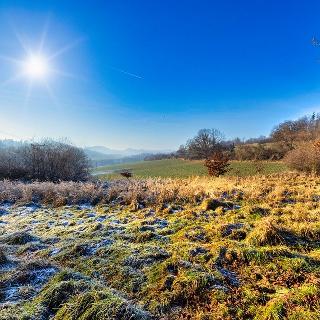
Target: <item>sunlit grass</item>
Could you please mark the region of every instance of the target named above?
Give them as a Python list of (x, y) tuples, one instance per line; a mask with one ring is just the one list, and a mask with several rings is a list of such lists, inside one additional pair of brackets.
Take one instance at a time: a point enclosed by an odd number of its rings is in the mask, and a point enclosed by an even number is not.
[[(159, 178), (111, 180), (106, 183), (17, 183), (5, 181), (0, 183), (0, 201), (11, 200), (14, 204), (1, 216), (0, 233), (0, 266), (8, 266), (0, 275), (2, 288), (13, 286), (19, 289), (19, 303), (0, 308), (0, 318), (7, 319), (46, 319), (47, 315), (57, 319), (174, 319), (218, 320), (271, 319), (319, 319), (320, 265), (320, 177), (288, 172), (244, 177), (230, 177)], [(55, 273), (42, 287), (33, 286), (34, 271), (53, 268)], [(38, 205), (30, 212), (21, 206), (32, 201), (38, 201)]]
[[(99, 174), (99, 172), (112, 171), (116, 171), (113, 173), (99, 175), (99, 178), (107, 179), (120, 177), (116, 172), (122, 169), (131, 169), (134, 175), (134, 176), (143, 178), (150, 177), (161, 177), (184, 178), (194, 176), (207, 176), (207, 171), (203, 164), (203, 161), (192, 161), (177, 159), (171, 159), (167, 160), (146, 161), (126, 164), (121, 164), (99, 167), (93, 170), (94, 174)], [(232, 161), (230, 167), (230, 171), (225, 175), (230, 176), (249, 176), (257, 174), (257, 163), (250, 161)], [(261, 174), (267, 174), (283, 172), (288, 170), (285, 164), (281, 162), (260, 162), (261, 166)]]

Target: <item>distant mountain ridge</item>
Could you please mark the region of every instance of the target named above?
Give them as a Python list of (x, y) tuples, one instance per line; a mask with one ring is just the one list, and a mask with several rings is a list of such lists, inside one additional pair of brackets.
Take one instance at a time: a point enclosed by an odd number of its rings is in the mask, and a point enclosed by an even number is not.
[(129, 148), (122, 150), (118, 150), (109, 148), (102, 146), (94, 146), (90, 147), (86, 147), (83, 149), (86, 154), (90, 158), (92, 166), (95, 167), (113, 164), (126, 163), (142, 161), (147, 157), (154, 154), (161, 153), (169, 153), (169, 150), (153, 150), (139, 149)]
[(86, 154), (91, 160), (99, 161), (100, 160), (117, 159), (122, 158), (122, 156), (121, 155), (109, 154), (103, 153), (96, 151), (85, 148), (83, 150)]
[(108, 155), (113, 155), (125, 157), (126, 156), (130, 156), (142, 154), (149, 154), (164, 153), (168, 153), (173, 151), (171, 150), (159, 150), (139, 149), (129, 148), (122, 150), (113, 149), (102, 146), (94, 146), (90, 147), (85, 147), (84, 149)]

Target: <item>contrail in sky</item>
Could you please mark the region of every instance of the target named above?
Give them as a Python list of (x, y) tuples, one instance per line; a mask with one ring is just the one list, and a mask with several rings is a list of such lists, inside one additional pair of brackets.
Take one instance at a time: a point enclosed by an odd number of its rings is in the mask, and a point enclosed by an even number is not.
[(135, 78), (142, 79), (143, 79), (143, 77), (136, 74), (125, 71), (125, 70), (113, 67), (108, 67), (114, 70), (130, 76)]

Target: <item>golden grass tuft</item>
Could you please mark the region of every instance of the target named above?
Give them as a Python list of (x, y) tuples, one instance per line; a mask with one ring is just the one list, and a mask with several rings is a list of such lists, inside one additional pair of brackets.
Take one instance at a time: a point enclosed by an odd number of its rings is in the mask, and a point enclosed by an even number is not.
[(285, 228), (280, 226), (277, 221), (274, 217), (267, 217), (260, 220), (252, 231), (247, 238), (247, 242), (250, 244), (259, 246), (270, 245), (278, 245), (285, 244), (288, 238), (284, 236), (290, 234)]

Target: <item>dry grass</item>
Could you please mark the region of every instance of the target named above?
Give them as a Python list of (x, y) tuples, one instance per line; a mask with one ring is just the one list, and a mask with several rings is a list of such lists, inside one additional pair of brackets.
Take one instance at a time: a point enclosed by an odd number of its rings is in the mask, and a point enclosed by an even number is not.
[[(103, 183), (40, 183), (24, 184), (5, 181), (0, 183), (0, 201), (14, 201), (17, 205), (10, 206), (1, 218), (4, 223), (0, 227), (0, 243), (3, 248), (4, 258), (13, 263), (12, 269), (6, 271), (2, 286), (7, 290), (14, 279), (25, 279), (19, 286), (20, 306), (13, 304), (0, 312), (3, 319), (21, 319), (21, 314), (26, 315), (26, 319), (60, 319), (148, 319), (149, 315), (154, 319), (238, 320), (251, 319), (319, 319), (320, 261), (320, 177), (302, 174), (287, 173), (266, 176), (260, 175), (244, 178), (220, 177), (216, 178), (121, 180)], [(43, 287), (39, 287), (26, 299), (23, 291), (34, 286), (33, 276), (44, 272), (54, 266), (58, 274)], [(43, 205), (22, 206), (23, 202), (38, 201)], [(45, 261), (44, 265), (29, 267), (32, 261)], [(92, 202), (93, 206), (75, 204)]]
[(160, 178), (156, 179), (130, 180), (126, 179), (111, 181), (107, 185), (93, 182), (63, 182), (59, 183), (43, 182), (26, 183), (6, 181), (0, 181), (0, 201), (25, 202), (36, 201), (57, 206), (68, 204), (89, 203), (107, 203), (114, 200), (121, 200), (128, 204), (136, 201), (145, 203), (149, 205), (160, 204), (168, 202), (187, 203), (193, 203), (201, 201), (206, 198), (216, 198), (225, 197), (238, 200), (242, 198), (255, 200), (265, 198), (271, 202), (291, 201), (293, 196), (297, 200), (305, 200), (312, 196), (320, 182), (320, 178), (310, 175), (291, 173), (284, 173), (265, 176), (255, 176), (243, 178), (235, 177), (226, 177), (214, 178), (198, 177), (183, 179), (168, 179)]

